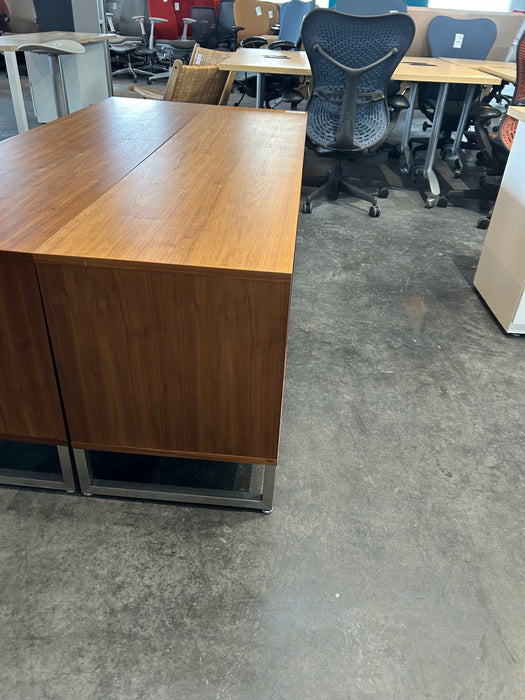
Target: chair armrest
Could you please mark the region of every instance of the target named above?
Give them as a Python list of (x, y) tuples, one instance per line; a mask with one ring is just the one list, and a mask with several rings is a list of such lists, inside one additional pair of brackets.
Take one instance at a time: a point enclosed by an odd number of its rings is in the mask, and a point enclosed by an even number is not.
[(264, 37), (258, 36), (254, 36), (252, 37), (248, 37), (242, 40), (240, 43), (241, 46), (247, 48), (260, 48), (267, 45), (267, 41)]
[(480, 105), (471, 111), (471, 118), (476, 122), (478, 122), (482, 125), (487, 121), (501, 117), (502, 112), (498, 109), (489, 105)]
[(268, 44), (267, 48), (273, 50), (294, 50), (298, 47), (292, 41), (284, 40), (278, 40)]
[(129, 85), (129, 90), (133, 91), (142, 97), (146, 99), (163, 100), (163, 94), (157, 92), (148, 88), (136, 85)]

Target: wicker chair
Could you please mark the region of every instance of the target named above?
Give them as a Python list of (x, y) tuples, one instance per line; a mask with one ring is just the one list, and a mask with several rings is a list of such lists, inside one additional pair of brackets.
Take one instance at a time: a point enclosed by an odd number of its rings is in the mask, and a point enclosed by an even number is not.
[(227, 105), (235, 76), (235, 72), (219, 71), (218, 64), (229, 57), (230, 53), (203, 48), (196, 44), (194, 48), (188, 65), (184, 65), (180, 60), (175, 60), (164, 94), (139, 85), (130, 85), (128, 89), (147, 99), (208, 104)]

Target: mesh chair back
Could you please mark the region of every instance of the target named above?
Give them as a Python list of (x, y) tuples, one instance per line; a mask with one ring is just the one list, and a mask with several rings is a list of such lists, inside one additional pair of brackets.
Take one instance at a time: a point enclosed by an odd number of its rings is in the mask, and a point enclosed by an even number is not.
[(484, 60), (496, 39), (497, 27), (493, 21), (487, 18), (465, 20), (442, 16), (437, 16), (428, 25), (428, 38), (432, 57), (462, 58)]
[(219, 43), (224, 43), (234, 38), (234, 33), (232, 28), (235, 26), (234, 5), (235, 0), (221, 0), (219, 6), (217, 13), (217, 27)]
[(359, 15), (373, 15), (384, 14), (392, 12), (407, 12), (407, 6), (405, 0), (338, 0), (335, 4), (335, 9), (348, 14)]
[[(523, 34), (518, 43), (516, 53), (516, 64), (517, 72), (515, 90), (511, 105), (525, 106), (525, 34)], [(503, 145), (509, 150), (511, 149), (519, 121), (507, 114), (503, 119), (499, 128), (499, 138)]]
[(314, 143), (335, 150), (360, 150), (373, 147), (385, 139), (389, 131), (389, 110), (386, 97), (387, 87), (392, 74), (409, 47), (414, 35), (414, 22), (408, 14), (399, 13), (373, 16), (355, 16), (328, 9), (315, 9), (305, 17), (302, 29), (302, 41), (309, 58), (312, 71), (313, 87), (308, 106), (307, 135)]
[(300, 41), (302, 24), (305, 16), (315, 8), (315, 0), (290, 0), (282, 4), (279, 16), (280, 27), (279, 36), (279, 41), (290, 41), (297, 45)]
[(217, 21), (215, 8), (207, 6), (191, 7), (191, 19), (197, 20), (192, 25), (192, 36), (200, 45), (209, 48), (216, 48), (219, 43), (217, 27)]

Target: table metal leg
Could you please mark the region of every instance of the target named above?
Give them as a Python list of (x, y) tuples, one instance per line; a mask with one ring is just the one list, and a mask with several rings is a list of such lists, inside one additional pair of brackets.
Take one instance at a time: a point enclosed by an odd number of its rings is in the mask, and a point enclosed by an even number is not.
[(405, 165), (401, 168), (401, 172), (408, 173), (412, 165), (413, 161), (412, 153), (409, 144), (414, 112), (418, 90), (418, 83), (411, 83), (410, 88), (409, 106), (406, 115), (402, 140), (402, 154), (404, 155)]
[(433, 169), (435, 160), (435, 156), (440, 132), (449, 85), (443, 82), (440, 86), (434, 114), (431, 133), (423, 172), (425, 178), (428, 179), (432, 195), (427, 199), (426, 206), (429, 207), (433, 206), (435, 199), (440, 193), (439, 181)]
[(97, 478), (91, 467), (89, 453), (80, 449), (73, 449), (81, 491), (86, 495), (106, 495), (110, 496), (193, 503), (254, 509), (260, 510), (266, 514), (272, 512), (276, 467), (271, 465), (255, 465), (264, 468), (262, 492), (251, 492), (204, 488), (183, 487), (160, 484), (119, 481), (111, 479)]
[(256, 74), (256, 108), (263, 108), (264, 106), (265, 79), (265, 74), (261, 72)]
[(461, 150), (462, 138), (464, 134), (471, 108), (476, 87), (475, 85), (469, 85), (465, 97), (453, 144), (447, 148), (452, 155), (456, 157), (456, 167), (454, 171), (455, 177), (459, 177), (463, 170), (464, 164), (463, 155)]
[(29, 130), (23, 95), (16, 55), (15, 51), (5, 51), (4, 55), (6, 63), (8, 78), (18, 132), (21, 133)]

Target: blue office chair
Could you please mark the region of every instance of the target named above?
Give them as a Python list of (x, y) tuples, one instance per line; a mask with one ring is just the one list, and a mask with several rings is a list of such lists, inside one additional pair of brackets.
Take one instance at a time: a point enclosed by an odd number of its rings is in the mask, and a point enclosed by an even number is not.
[[(492, 20), (485, 18), (465, 20), (442, 16), (437, 16), (428, 25), (428, 38), (432, 57), (473, 59), (484, 60), (488, 54), (496, 38), (497, 26)], [(481, 87), (450, 84), (441, 128), (442, 132), (440, 146), (446, 149), (451, 141), (451, 134), (459, 127), (463, 134), (469, 127), (469, 123), (461, 125), (458, 124), (465, 100), (473, 100), (481, 94)], [(419, 88), (418, 99), (419, 108), (429, 121), (433, 120), (438, 90), (438, 85), (431, 83), (422, 83)], [(454, 175), (459, 178), (463, 168), (460, 158), (455, 163)], [(423, 129), (429, 128), (430, 124), (425, 122)]]
[[(281, 6), (279, 17), (279, 34), (277, 42), (286, 42), (292, 45), (288, 48), (299, 48), (301, 37), (301, 29), (305, 16), (315, 8), (315, 0), (289, 0), (288, 2), (284, 2)], [(276, 42), (272, 42), (268, 45), (272, 48), (279, 48), (275, 46)]]
[(328, 9), (316, 9), (307, 15), (303, 23), (302, 40), (311, 65), (313, 86), (307, 109), (307, 144), (319, 155), (337, 159), (337, 165), (331, 170), (325, 183), (307, 198), (303, 206), (304, 213), (311, 213), (312, 201), (324, 195), (336, 200), (341, 189), (370, 203), (369, 216), (376, 217), (382, 213), (376, 198), (388, 196), (388, 190), (381, 187), (374, 196), (353, 184), (343, 174), (343, 159), (377, 149), (387, 138), (400, 109), (408, 105), (404, 97), (395, 95), (390, 105), (387, 99), (387, 89), (391, 76), (411, 44), (415, 31), (414, 22), (408, 14), (400, 13), (372, 16), (355, 16)]
[(349, 14), (365, 16), (383, 14), (394, 12), (407, 12), (407, 6), (405, 0), (336, 0), (335, 7), (336, 10)]

